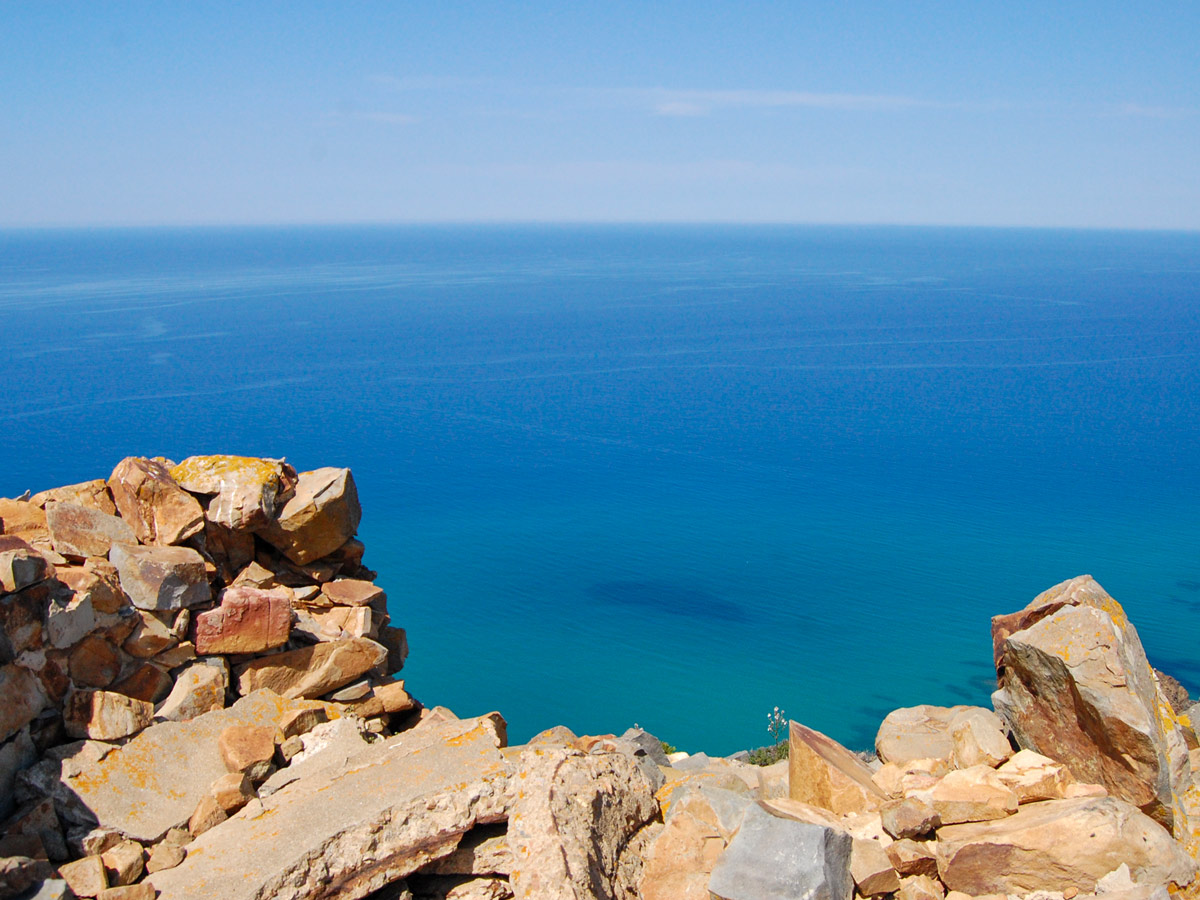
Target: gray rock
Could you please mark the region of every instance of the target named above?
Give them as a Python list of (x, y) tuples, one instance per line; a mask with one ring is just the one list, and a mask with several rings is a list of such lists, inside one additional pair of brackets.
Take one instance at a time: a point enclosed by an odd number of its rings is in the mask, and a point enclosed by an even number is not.
[(50, 878), (41, 882), (32, 893), (22, 895), (21, 900), (75, 900), (75, 896), (68, 886), (65, 880)]
[(678, 761), (673, 764), (673, 768), (681, 770), (697, 770), (706, 768), (712, 762), (712, 758), (702, 752), (700, 752)]
[(76, 644), (98, 627), (97, 619), (91, 598), (86, 595), (76, 595), (61, 601), (57, 598), (52, 599), (47, 608), (46, 632), (52, 646), (58, 649), (66, 649)]
[(30, 728), (26, 727), (17, 732), (10, 740), (0, 746), (0, 820), (9, 817), (14, 807), (13, 796), (15, 780), (18, 773), (33, 765), (37, 760), (36, 749), (30, 737)]
[(14, 897), (39, 885), (56, 874), (56, 870), (46, 860), (38, 860), (22, 857), (7, 857), (0, 859), (0, 897)]
[(604, 746), (614, 749), (633, 759), (649, 783), (652, 791), (656, 791), (665, 784), (666, 777), (652, 757), (647, 754), (641, 745), (623, 738), (617, 738), (604, 742)]
[(135, 607), (145, 610), (164, 610), (195, 606), (210, 602), (212, 598), (203, 559), (197, 551), (187, 547), (139, 546), (128, 544), (114, 544), (109, 554), (109, 560), (117, 569), (121, 586)]
[(670, 763), (664, 750), (660, 739), (640, 728), (629, 728), (620, 738), (634, 743), (651, 759), (659, 766), (669, 766)]
[(712, 896), (721, 900), (792, 900), (797, 897), (813, 900), (851, 900), (854, 886), (851, 870), (852, 839), (848, 834), (828, 828), (775, 817), (756, 805), (746, 810), (741, 827), (714, 868), (708, 885)]
[(750, 763), (750, 754), (748, 750), (742, 750), (734, 753), (727, 757), (730, 761), (746, 763)]

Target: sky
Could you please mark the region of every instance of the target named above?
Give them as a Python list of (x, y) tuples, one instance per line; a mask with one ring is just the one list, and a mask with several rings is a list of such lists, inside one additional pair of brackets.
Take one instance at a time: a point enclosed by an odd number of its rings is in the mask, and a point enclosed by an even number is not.
[(1193, 2), (853, 2), (476, 2), (48, 3), (41, 0), (0, 5), (0, 227), (391, 222), (763, 222), (1200, 229), (1200, 4)]

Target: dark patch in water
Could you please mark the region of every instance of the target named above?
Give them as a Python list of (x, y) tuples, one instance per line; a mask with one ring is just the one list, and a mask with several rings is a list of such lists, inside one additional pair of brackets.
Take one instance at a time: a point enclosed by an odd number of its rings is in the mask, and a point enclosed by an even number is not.
[(610, 581), (593, 584), (585, 591), (593, 602), (650, 609), (687, 617), (732, 622), (746, 622), (746, 615), (737, 605), (708, 592), (666, 582), (648, 581)]
[(1200, 591), (1200, 581), (1188, 580), (1180, 580), (1176, 582), (1177, 587), (1191, 591)]

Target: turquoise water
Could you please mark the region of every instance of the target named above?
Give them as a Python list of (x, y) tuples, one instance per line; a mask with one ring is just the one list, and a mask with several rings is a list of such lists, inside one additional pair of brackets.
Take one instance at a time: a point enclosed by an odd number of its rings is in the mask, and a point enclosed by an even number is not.
[(764, 718), (773, 706), (856, 747), (868, 745), (883, 714), (900, 704), (986, 702), (992, 684), (988, 616), (1020, 607), (1045, 586), (1090, 571), (1129, 609), (1154, 662), (1200, 690), (1200, 522), (1196, 515), (1200, 370), (1200, 235), (944, 229), (484, 227), (0, 232), (0, 329), (6, 386), (0, 417), (0, 495), (103, 476), (121, 456), (226, 452), (286, 456), (298, 466), (351, 465), (365, 503), (361, 535), (413, 650), (405, 675), (416, 696), (466, 714), (501, 709), (516, 740), (557, 722), (581, 732), (619, 731), (636, 722), (682, 748), (720, 753), (768, 742)]

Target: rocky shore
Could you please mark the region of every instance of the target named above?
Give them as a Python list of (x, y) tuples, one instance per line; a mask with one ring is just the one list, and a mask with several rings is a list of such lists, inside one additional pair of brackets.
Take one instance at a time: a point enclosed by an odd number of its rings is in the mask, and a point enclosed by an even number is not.
[(298, 473), (284, 461), (208, 455), (181, 461), (128, 458), (103, 479), (0, 502), (0, 896), (105, 900), (375, 897), (391, 900), (584, 900), (750, 900), (883, 898), (928, 900), (1200, 898), (1200, 747), (1193, 724), (1200, 711), (1174, 679), (1153, 669), (1123, 608), (1087, 575), (1062, 583), (992, 623), (997, 682), (991, 708), (921, 706), (893, 711), (881, 724), (870, 762), (801, 723), (790, 723), (789, 759), (760, 768), (741, 759), (665, 753), (658, 739), (635, 728), (622, 735), (578, 736), (560, 726), (511, 747), (500, 712), (468, 719), (418, 702), (398, 678), (408, 648), (354, 536), (362, 513), (351, 473), (337, 467)]

